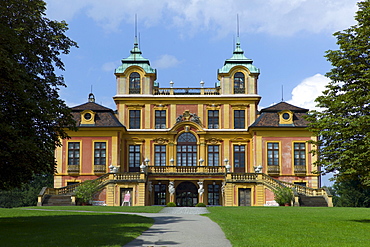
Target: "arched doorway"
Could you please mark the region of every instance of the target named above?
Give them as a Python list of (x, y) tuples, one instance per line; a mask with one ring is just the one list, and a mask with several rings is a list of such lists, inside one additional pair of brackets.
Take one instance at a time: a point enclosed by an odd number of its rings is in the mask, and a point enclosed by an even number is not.
[(195, 185), (191, 182), (182, 182), (177, 186), (176, 191), (176, 202), (177, 206), (189, 207), (194, 206), (198, 203), (198, 191), (196, 185)]

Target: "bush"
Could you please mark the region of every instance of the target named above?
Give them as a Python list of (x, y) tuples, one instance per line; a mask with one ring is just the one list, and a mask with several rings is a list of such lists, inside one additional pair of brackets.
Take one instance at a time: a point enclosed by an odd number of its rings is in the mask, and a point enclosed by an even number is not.
[(168, 202), (166, 206), (169, 207), (176, 207), (176, 204), (173, 202), (169, 202), (169, 204)]
[(292, 189), (291, 189), (287, 187), (281, 187), (276, 190), (272, 191), (274, 192), (274, 198), (276, 202), (280, 205), (288, 204), (288, 203), (290, 204), (294, 198), (293, 192)]
[(84, 203), (90, 203), (92, 200), (94, 195), (98, 190), (99, 182), (93, 180), (89, 180), (79, 184), (81, 185), (76, 188), (76, 197), (80, 199)]
[(195, 207), (205, 207), (207, 206), (203, 203), (198, 203), (198, 205), (197, 203)]

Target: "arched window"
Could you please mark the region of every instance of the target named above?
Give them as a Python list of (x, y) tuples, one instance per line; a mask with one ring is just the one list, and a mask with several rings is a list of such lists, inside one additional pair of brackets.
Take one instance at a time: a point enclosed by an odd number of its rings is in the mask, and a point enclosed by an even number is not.
[(129, 81), (129, 93), (132, 94), (140, 94), (140, 74), (136, 72), (134, 72), (130, 74)]
[(234, 76), (234, 94), (241, 94), (245, 93), (245, 77), (243, 73), (241, 72), (236, 72)]
[(191, 133), (187, 132), (181, 134), (178, 138), (177, 145), (177, 165), (180, 166), (196, 166), (197, 164), (197, 140), (195, 136)]

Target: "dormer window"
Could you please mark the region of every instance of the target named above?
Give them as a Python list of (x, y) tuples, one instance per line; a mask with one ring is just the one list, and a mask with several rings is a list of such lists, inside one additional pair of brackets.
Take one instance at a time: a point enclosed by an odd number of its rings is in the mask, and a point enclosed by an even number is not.
[(234, 76), (234, 94), (244, 94), (245, 92), (245, 77), (243, 73), (241, 72), (236, 72)]
[(90, 110), (83, 110), (85, 111), (81, 112), (81, 123), (79, 123), (83, 126), (84, 125), (95, 125), (95, 115), (96, 113)]
[(129, 93), (132, 94), (140, 94), (140, 74), (136, 72), (134, 72), (130, 74), (129, 81)]
[(279, 125), (282, 126), (287, 125), (292, 126), (293, 124), (293, 112), (292, 112), (288, 110), (284, 110), (278, 113), (279, 117)]

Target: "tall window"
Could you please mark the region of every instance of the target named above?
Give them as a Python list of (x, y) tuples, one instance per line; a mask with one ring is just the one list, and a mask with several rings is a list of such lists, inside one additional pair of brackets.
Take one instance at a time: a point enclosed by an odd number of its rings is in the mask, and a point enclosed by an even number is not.
[(234, 145), (234, 166), (235, 172), (245, 172), (245, 145)]
[(157, 205), (166, 205), (166, 185), (164, 184), (157, 184), (155, 185), (154, 186), (154, 204)]
[(267, 157), (268, 165), (270, 166), (274, 166), (272, 165), (278, 166), (279, 164), (279, 143), (268, 143), (267, 146)]
[(297, 166), (305, 166), (306, 164), (306, 154), (305, 143), (294, 143), (294, 165)]
[(132, 94), (140, 94), (140, 74), (136, 72), (134, 72), (130, 74), (129, 81), (129, 93)]
[(234, 129), (244, 129), (245, 127), (245, 110), (234, 110)]
[(132, 129), (140, 129), (140, 120), (141, 116), (140, 118), (141, 111), (139, 110), (130, 110), (129, 113), (129, 128)]
[(166, 127), (166, 111), (164, 110), (155, 110), (155, 129), (165, 129)]
[(208, 148), (208, 166), (219, 166), (219, 146), (217, 145), (209, 145)]
[(106, 165), (106, 142), (95, 142), (94, 145), (94, 165)]
[(220, 198), (220, 186), (217, 184), (209, 184), (208, 187), (208, 205), (221, 205), (219, 204)]
[(80, 163), (80, 143), (78, 142), (69, 142), (68, 145), (68, 165), (71, 166), (78, 166)]
[(157, 166), (166, 166), (166, 146), (164, 145), (155, 145), (155, 158), (154, 165)]
[(141, 160), (140, 155), (140, 145), (129, 145), (129, 170), (133, 172), (138, 171), (139, 171), (140, 163)]
[(180, 166), (196, 166), (197, 164), (197, 140), (195, 136), (191, 133), (187, 132), (181, 134), (178, 138), (177, 147), (177, 165)]
[(208, 129), (218, 129), (219, 127), (219, 111), (217, 110), (208, 110)]
[(234, 76), (234, 94), (244, 94), (245, 92), (245, 84), (244, 86), (245, 77), (243, 73), (239, 72), (236, 72)]

